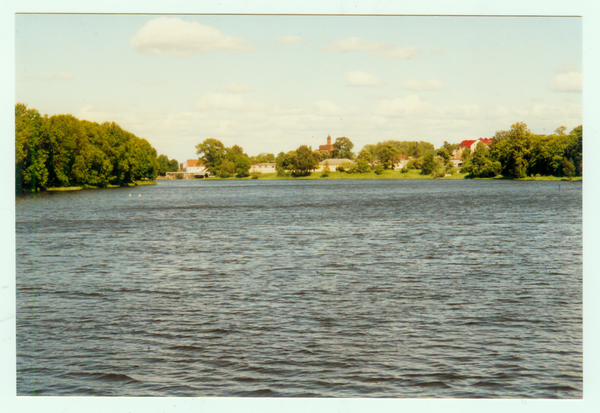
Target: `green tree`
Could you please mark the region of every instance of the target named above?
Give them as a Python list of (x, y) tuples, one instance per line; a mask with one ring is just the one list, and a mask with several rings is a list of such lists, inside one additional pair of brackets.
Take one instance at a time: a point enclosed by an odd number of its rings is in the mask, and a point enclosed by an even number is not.
[(41, 116), (37, 110), (33, 109), (27, 109), (27, 105), (18, 102), (15, 107), (15, 188), (16, 192), (30, 192), (45, 188), (49, 175), (47, 161), (49, 149), (42, 131), (44, 127), (45, 118)]
[(569, 178), (571, 178), (575, 173), (575, 167), (571, 160), (567, 158), (565, 158), (562, 163), (561, 167), (563, 175)]
[(318, 161), (314, 155), (311, 147), (305, 146), (307, 145), (302, 145), (295, 151), (296, 153), (295, 159), (293, 161), (293, 172), (295, 176), (301, 176), (310, 175), (311, 171), (318, 167)]
[(274, 154), (270, 153), (263, 152), (255, 156), (250, 157), (251, 164), (266, 163), (271, 163), (275, 162), (275, 158)]
[(356, 164), (356, 171), (359, 173), (366, 173), (371, 171), (370, 165), (368, 161), (364, 159), (358, 159), (357, 163)]
[(451, 156), (454, 152), (460, 148), (460, 144), (451, 144), (446, 141), (445, 140), (441, 148), (445, 148), (449, 155)]
[(236, 172), (236, 165), (228, 159), (225, 159), (220, 163), (218, 173), (219, 177), (223, 178), (227, 178), (235, 174)]
[(469, 177), (494, 177), (500, 174), (501, 170), (501, 164), (497, 161), (492, 161), (490, 158), (490, 152), (488, 147), (484, 144), (480, 142), (477, 146), (470, 160), (463, 164), (463, 171), (469, 173)]
[(434, 158), (435, 158), (433, 154), (428, 154), (428, 155), (424, 157), (422, 166), (421, 170), (421, 174), (424, 175), (428, 175), (432, 174), (435, 170), (437, 165)]
[(333, 144), (333, 148), (330, 154), (331, 158), (342, 158), (353, 159), (355, 154), (351, 151), (354, 145), (347, 137), (338, 137)]
[(435, 156), (430, 153), (424, 157), (421, 172), (422, 175), (431, 175), (434, 177), (441, 177), (445, 175), (444, 159), (439, 156)]
[(525, 123), (519, 122), (512, 125), (510, 130), (504, 140), (498, 142), (493, 146), (492, 153), (493, 158), (502, 164), (502, 175), (509, 177), (520, 178), (526, 177), (529, 173), (531, 148), (533, 135)]
[(376, 151), (377, 147), (374, 145), (368, 144), (359, 152), (357, 156), (357, 160), (363, 160), (371, 164), (376, 160), (378, 159), (378, 157)]
[(445, 163), (451, 159), (451, 156), (449, 152), (445, 147), (442, 147), (438, 149), (437, 148), (436, 155), (441, 157), (444, 158)]
[(204, 141), (200, 144), (196, 145), (197, 154), (201, 163), (203, 163), (212, 174), (218, 175), (220, 170), (220, 166), (224, 159), (226, 151), (224, 146), (218, 139), (210, 138)]
[(396, 147), (392, 143), (386, 142), (377, 144), (377, 156), (379, 159), (381, 164), (383, 164), (385, 168), (392, 169), (394, 162), (398, 157), (399, 153)]
[(227, 160), (235, 165), (235, 172), (238, 177), (244, 177), (249, 176), (249, 170), (251, 166), (251, 162), (249, 157), (244, 153), (242, 148), (235, 144), (233, 147), (225, 149), (224, 160)]
[(325, 177), (329, 176), (329, 174), (331, 171), (330, 165), (328, 161), (325, 161), (323, 165), (322, 172), (322, 176)]

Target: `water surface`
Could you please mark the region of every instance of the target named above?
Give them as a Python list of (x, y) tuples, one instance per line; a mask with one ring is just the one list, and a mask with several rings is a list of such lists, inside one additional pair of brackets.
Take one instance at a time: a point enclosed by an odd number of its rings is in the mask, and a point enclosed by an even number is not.
[(582, 182), (448, 181), (428, 180), (220, 181), (161, 181), (155, 186), (40, 194), (16, 198), (17, 270), (17, 395), (335, 397), (582, 398)]

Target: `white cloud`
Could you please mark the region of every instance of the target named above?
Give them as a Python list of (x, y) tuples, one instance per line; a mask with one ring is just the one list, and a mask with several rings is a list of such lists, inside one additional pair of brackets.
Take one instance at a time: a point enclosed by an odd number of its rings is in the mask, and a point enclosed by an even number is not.
[(334, 53), (353, 51), (363, 51), (368, 52), (369, 55), (385, 58), (398, 59), (407, 59), (419, 56), (420, 52), (416, 49), (412, 47), (405, 47), (407, 48), (398, 47), (382, 42), (370, 42), (357, 37), (352, 37), (340, 40), (339, 40), (324, 48), (324, 51)]
[(373, 115), (377, 117), (390, 118), (407, 118), (435, 120), (444, 119), (464, 120), (465, 119), (477, 119), (481, 117), (480, 108), (476, 105), (458, 105), (445, 107), (431, 105), (429, 102), (422, 100), (418, 95), (414, 94), (403, 98), (382, 101), (373, 111)]
[(232, 93), (245, 93), (253, 90), (253, 88), (249, 85), (243, 85), (238, 83), (234, 81), (230, 82), (226, 85), (226, 91)]
[(286, 36), (281, 36), (277, 37), (277, 41), (280, 43), (285, 44), (297, 44), (310, 43), (310, 40), (308, 40), (296, 35), (288, 35)]
[(567, 73), (557, 75), (552, 81), (547, 84), (547, 88), (553, 91), (558, 92), (582, 92), (582, 72), (572, 71)]
[(444, 87), (443, 83), (437, 80), (433, 79), (432, 80), (420, 81), (412, 79), (408, 79), (403, 82), (402, 87), (403, 90), (417, 91), (436, 90), (441, 89)]
[(347, 84), (351, 86), (377, 86), (381, 83), (378, 77), (362, 71), (353, 71), (351, 72), (347, 72), (345, 76)]
[(555, 120), (556, 123), (563, 124), (570, 123), (574, 120), (577, 124), (581, 123), (582, 115), (582, 105), (571, 103), (567, 103), (561, 106), (557, 106), (544, 103), (536, 103), (531, 108), (518, 112), (521, 119), (527, 119), (526, 123), (531, 119), (536, 119)]
[(392, 117), (401, 117), (414, 116), (427, 117), (428, 114), (431, 117), (439, 116), (439, 111), (426, 102), (422, 101), (419, 97), (420, 96), (412, 94), (404, 98), (398, 98), (390, 100), (384, 100), (372, 111), (375, 116), (387, 118)]
[(249, 42), (240, 37), (234, 37), (226, 35), (214, 28), (194, 22), (187, 22), (178, 18), (160, 17), (150, 21), (135, 34), (130, 41), (131, 46), (141, 54), (160, 55), (169, 55), (179, 57), (184, 57), (201, 52), (210, 52), (220, 50), (226, 50), (233, 53), (253, 51), (253, 47)]
[(435, 56), (438, 55), (444, 55), (445, 53), (444, 49), (440, 48), (435, 48), (437, 49), (432, 50), (431, 54)]
[(265, 103), (256, 101), (247, 101), (240, 95), (236, 95), (221, 93), (208, 93), (196, 101), (195, 108), (199, 110), (215, 110), (238, 111), (259, 111), (267, 109), (268, 107)]
[(330, 101), (326, 100), (320, 100), (315, 103), (315, 114), (322, 116), (335, 116), (342, 115), (343, 111), (338, 105)]
[(409, 59), (413, 57), (417, 57), (421, 54), (418, 50), (412, 47), (401, 48), (400, 46), (396, 48), (392, 48), (383, 50), (378, 50), (371, 53), (371, 54), (382, 58), (395, 59)]
[(510, 110), (505, 107), (497, 105), (487, 110), (486, 115), (488, 118), (495, 119), (510, 118), (511, 114)]
[(371, 42), (361, 39), (357, 37), (350, 37), (350, 38), (339, 40), (334, 42), (329, 46), (324, 49), (326, 52), (330, 52), (334, 53), (352, 51), (361, 51), (380, 50), (388, 48), (389, 46), (382, 42)]

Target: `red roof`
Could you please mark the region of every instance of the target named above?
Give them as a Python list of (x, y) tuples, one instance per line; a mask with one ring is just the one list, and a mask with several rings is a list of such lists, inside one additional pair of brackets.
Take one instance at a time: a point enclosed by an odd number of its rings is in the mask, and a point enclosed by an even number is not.
[(198, 159), (188, 159), (187, 162), (187, 167), (190, 167), (203, 166), (203, 164), (200, 164)]
[(399, 156), (398, 154), (398, 159), (406, 159), (408, 156), (409, 155), (401, 154)]
[(477, 141), (475, 140), (465, 140), (460, 143), (460, 146), (469, 147), (475, 142)]
[(479, 140), (484, 143), (484, 144), (489, 145), (492, 143), (492, 139), (490, 138), (480, 138)]

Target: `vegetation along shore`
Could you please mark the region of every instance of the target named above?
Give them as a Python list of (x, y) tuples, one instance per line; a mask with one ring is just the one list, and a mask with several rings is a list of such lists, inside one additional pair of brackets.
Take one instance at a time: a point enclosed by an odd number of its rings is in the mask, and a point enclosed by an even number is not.
[(525, 123), (514, 123), (510, 129), (496, 132), (492, 138), (469, 140), (453, 144), (446, 142), (437, 150), (430, 142), (390, 140), (366, 145), (356, 154), (352, 151), (355, 146), (348, 137), (338, 137), (333, 144), (329, 136), (327, 143), (314, 151), (311, 146), (301, 145), (297, 149), (275, 155), (265, 152), (249, 157), (240, 146), (225, 147), (218, 139), (208, 138), (196, 146), (197, 160), (193, 160), (195, 171), (191, 172), (176, 160), (158, 154), (148, 141), (124, 130), (114, 122), (96, 123), (78, 119), (71, 115), (43, 115), (21, 103), (16, 103), (15, 110), (15, 188), (17, 193), (43, 190), (58, 191), (156, 184), (156, 179), (182, 179), (202, 176), (211, 179), (461, 179), (469, 178), (539, 180), (582, 179), (582, 125), (567, 133), (564, 126), (559, 127), (550, 135), (536, 135), (530, 131)]

